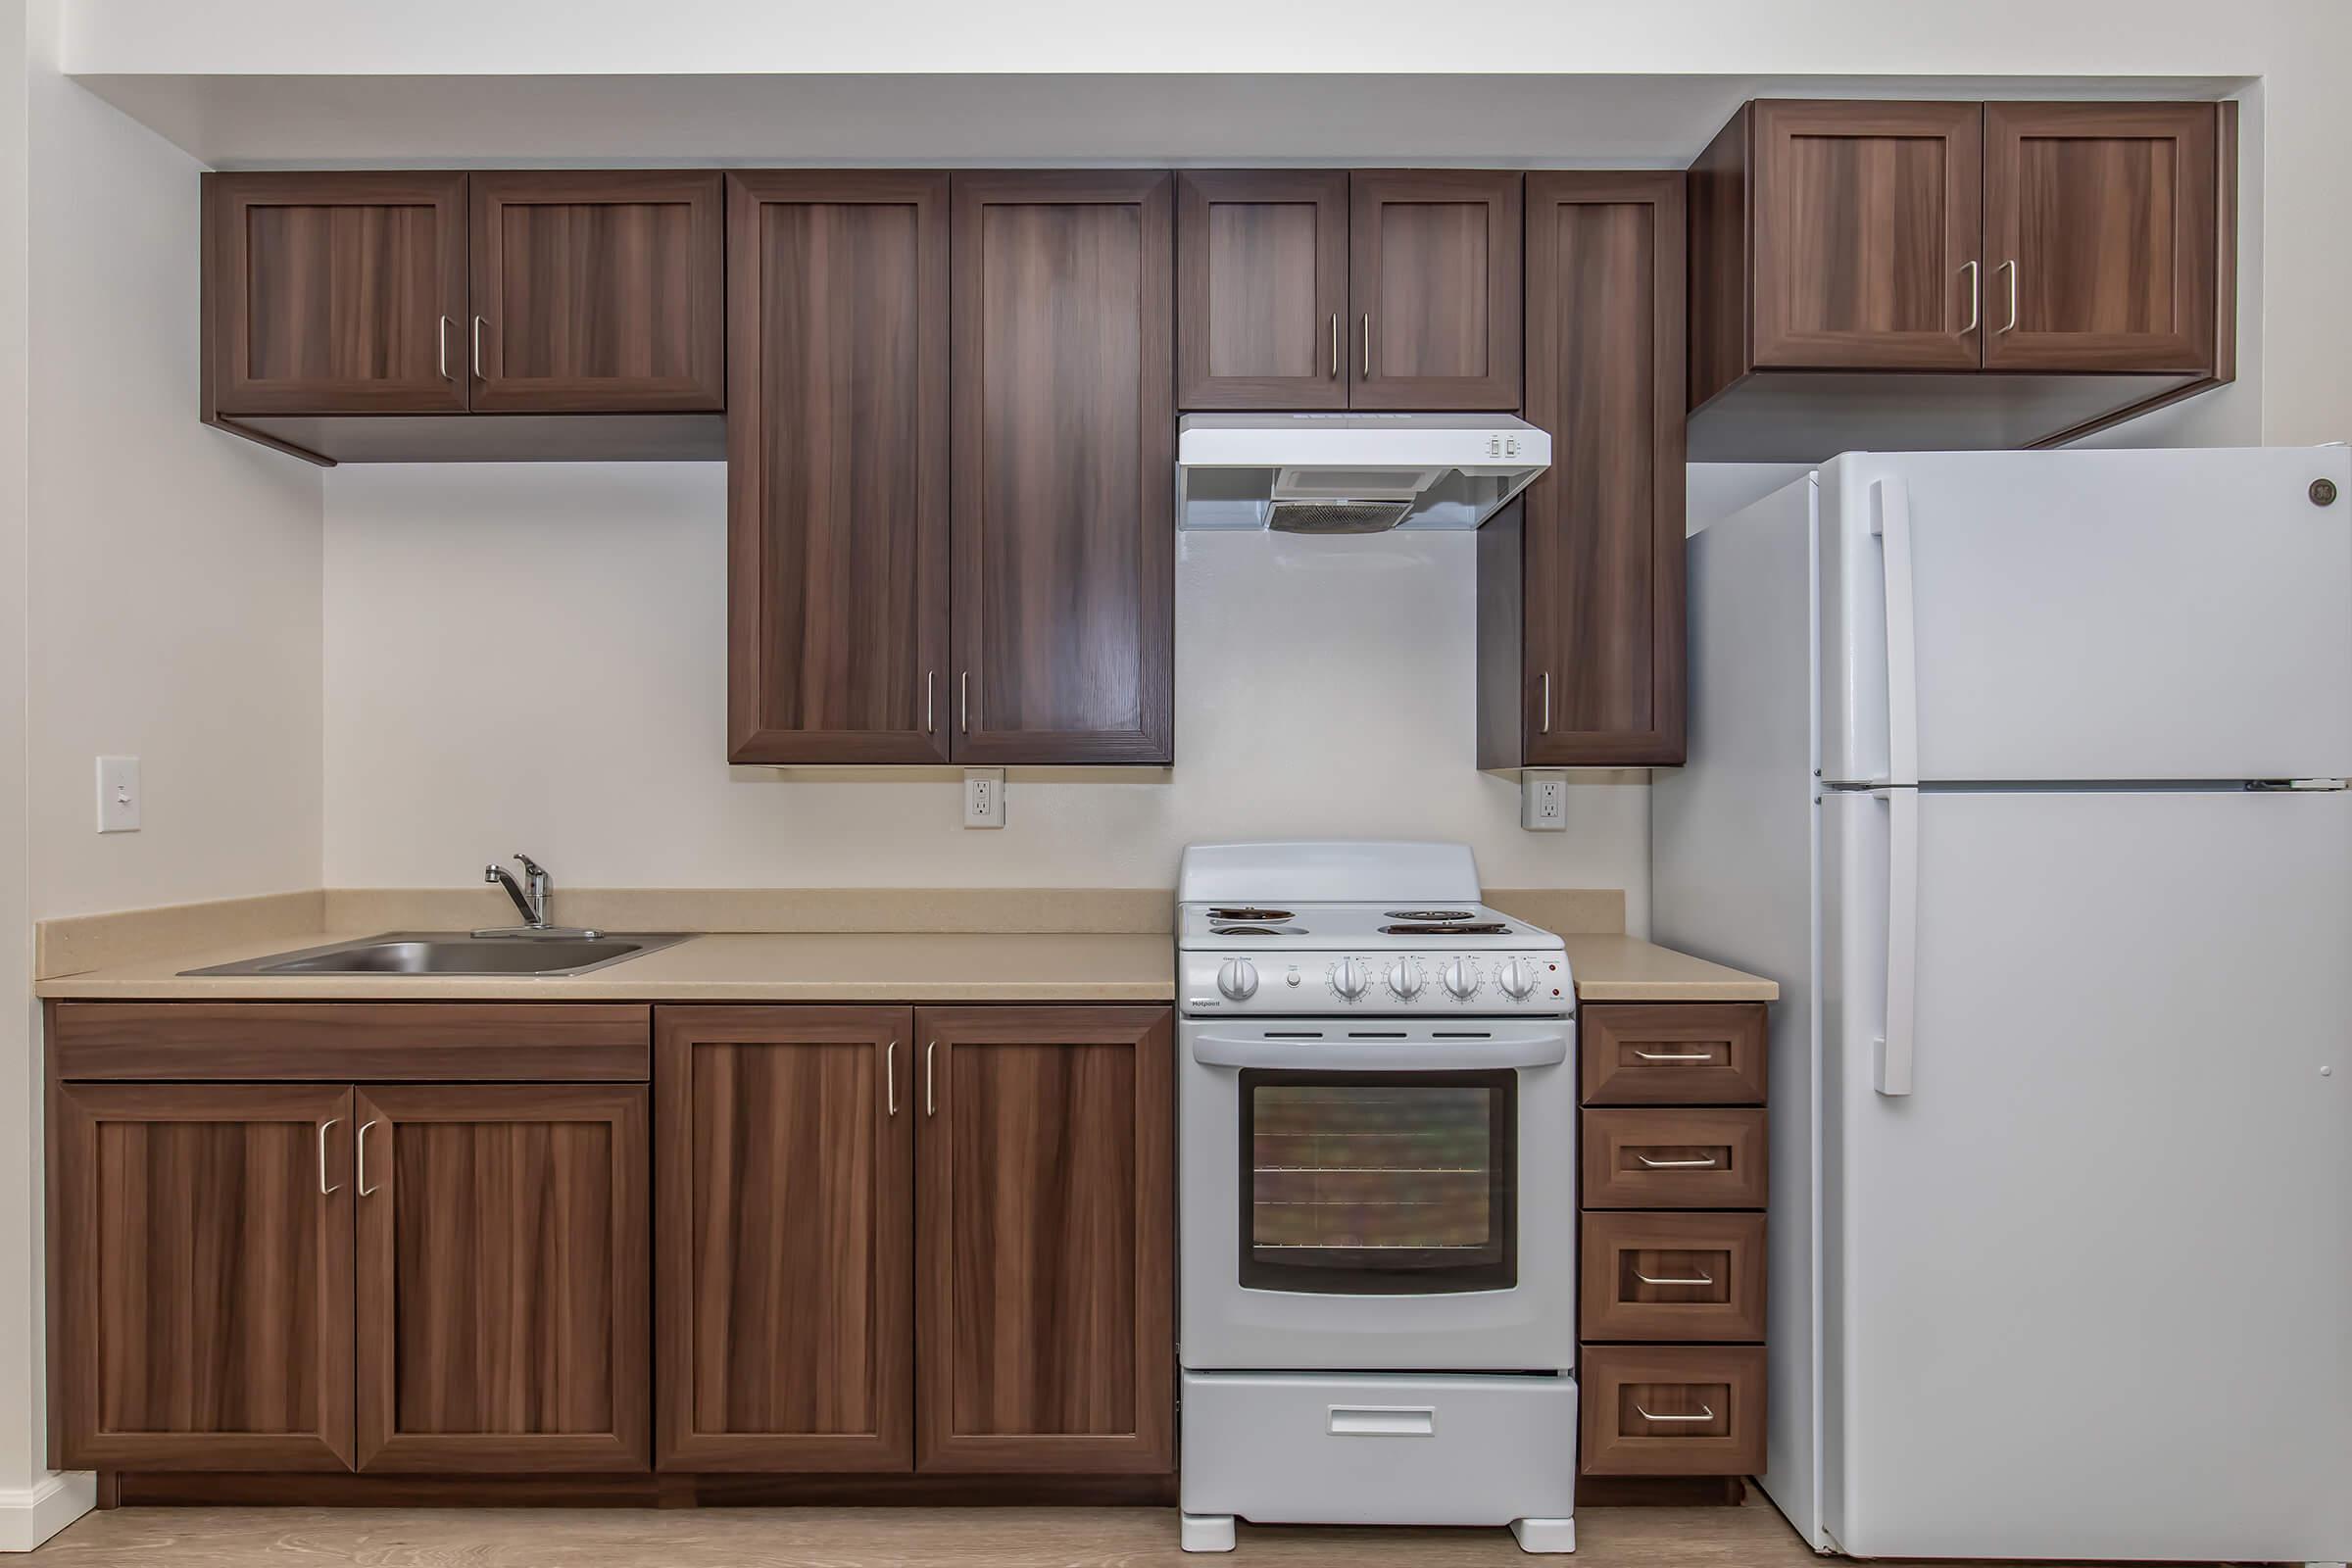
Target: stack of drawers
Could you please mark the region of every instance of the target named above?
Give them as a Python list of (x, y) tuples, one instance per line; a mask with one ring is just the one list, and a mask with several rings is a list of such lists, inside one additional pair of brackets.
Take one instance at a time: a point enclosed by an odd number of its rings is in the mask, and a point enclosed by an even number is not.
[(1742, 1477), (1763, 1467), (1765, 1443), (1766, 1007), (1761, 1004), (1590, 1004), (1580, 1010), (1582, 1070), (1581, 1318), (1582, 1472), (1592, 1477)]

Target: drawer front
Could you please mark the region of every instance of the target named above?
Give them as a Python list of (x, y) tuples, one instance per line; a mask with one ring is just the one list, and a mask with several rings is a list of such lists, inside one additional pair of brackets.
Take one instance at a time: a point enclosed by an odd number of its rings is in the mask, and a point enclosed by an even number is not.
[(59, 1003), (53, 1006), (48, 1043), (60, 1080), (270, 1080), (346, 1082), (644, 1082), (650, 1078), (652, 1008), (645, 1004), (405, 1002)]
[(1587, 1214), (1583, 1226), (1581, 1324), (1584, 1337), (1596, 1341), (1760, 1341), (1764, 1338), (1765, 1216), (1761, 1213), (1619, 1212)]
[(1587, 1109), (1583, 1114), (1583, 1206), (1589, 1209), (1701, 1208), (1759, 1209), (1766, 1205), (1766, 1111), (1760, 1108), (1671, 1108)]
[(1633, 1346), (1587, 1348), (1581, 1360), (1583, 1473), (1590, 1475), (1691, 1476), (1751, 1474), (1765, 1462), (1765, 1352), (1761, 1346)]
[(1743, 1004), (1596, 1004), (1582, 1009), (1580, 1046), (1584, 1099), (1590, 1104), (1763, 1104), (1766, 1099), (1766, 1008), (1762, 1003)]

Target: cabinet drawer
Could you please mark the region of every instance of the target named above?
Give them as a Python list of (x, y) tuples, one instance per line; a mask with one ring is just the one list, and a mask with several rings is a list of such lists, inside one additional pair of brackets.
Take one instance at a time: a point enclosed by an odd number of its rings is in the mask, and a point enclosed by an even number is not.
[(1761, 1213), (1633, 1213), (1588, 1214), (1583, 1225), (1581, 1324), (1584, 1337), (1599, 1341), (1760, 1341), (1764, 1338), (1765, 1216)]
[(1761, 1346), (1658, 1346), (1650, 1347), (1587, 1347), (1582, 1359), (1582, 1473), (1590, 1475), (1746, 1475), (1761, 1468), (1765, 1458), (1765, 1352)]
[(1671, 1107), (1648, 1109), (1588, 1109), (1583, 1114), (1583, 1206), (1593, 1209), (1696, 1208), (1739, 1209), (1763, 1208), (1766, 1202), (1766, 1111), (1762, 1109)]
[(1591, 1005), (1583, 1010), (1580, 1043), (1584, 1099), (1589, 1104), (1762, 1104), (1766, 1098), (1766, 1007), (1761, 1003)]

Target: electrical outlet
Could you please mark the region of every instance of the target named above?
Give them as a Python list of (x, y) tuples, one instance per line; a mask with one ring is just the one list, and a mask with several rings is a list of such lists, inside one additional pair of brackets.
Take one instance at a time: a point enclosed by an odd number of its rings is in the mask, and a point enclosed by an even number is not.
[(1004, 775), (1003, 768), (966, 768), (964, 772), (964, 805), (963, 825), (967, 828), (1002, 828), (1005, 825)]
[(141, 828), (141, 797), (139, 761), (138, 758), (99, 757), (97, 760), (97, 831), (101, 833), (135, 832)]
[(1564, 831), (1566, 825), (1566, 799), (1567, 779), (1563, 769), (1522, 769), (1522, 827), (1532, 831)]

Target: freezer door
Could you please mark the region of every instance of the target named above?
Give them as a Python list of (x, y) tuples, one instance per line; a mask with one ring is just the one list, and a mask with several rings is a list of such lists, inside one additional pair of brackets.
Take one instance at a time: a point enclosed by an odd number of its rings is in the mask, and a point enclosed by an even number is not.
[[(1888, 891), (1906, 880), (1891, 852), (1897, 801), (1842, 792), (1825, 805), (1823, 1520), (1830, 1540), (1855, 1556), (2340, 1561), (2352, 1555), (2352, 794), (1921, 792), (1917, 792), (1916, 963), (1909, 1018), (1887, 1017)], [(1915, 1048), (1909, 1095), (1879, 1090), (1880, 1041), (1909, 1024)]]
[(2352, 452), (2329, 448), (1846, 455), (1822, 468), (1823, 777), (1834, 782), (2257, 779), (2352, 775)]

